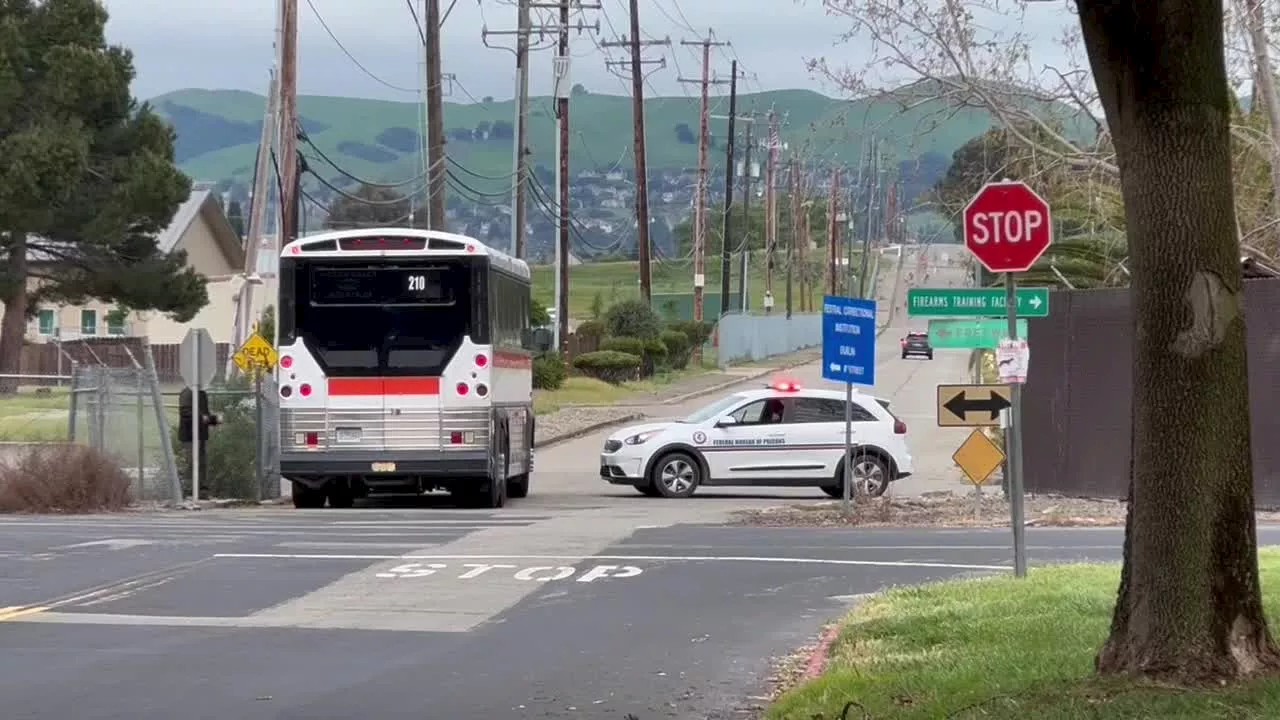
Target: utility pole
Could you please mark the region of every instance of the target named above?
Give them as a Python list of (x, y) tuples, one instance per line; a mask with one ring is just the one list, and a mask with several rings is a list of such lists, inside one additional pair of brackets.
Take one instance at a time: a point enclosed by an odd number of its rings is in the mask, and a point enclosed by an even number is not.
[(811, 303), (812, 290), (809, 280), (809, 267), (807, 257), (807, 252), (810, 240), (808, 233), (808, 218), (810, 203), (807, 196), (808, 192), (808, 184), (803, 166), (796, 160), (797, 185), (795, 190), (796, 198), (794, 202), (796, 216), (793, 222), (793, 231), (797, 237), (798, 253), (798, 268), (800, 295), (800, 312), (808, 312), (812, 310)]
[(749, 309), (749, 260), (751, 252), (750, 237), (750, 201), (753, 190), (753, 182), (755, 171), (752, 164), (753, 130), (755, 118), (752, 116), (744, 119), (747, 124), (744, 151), (742, 201), (743, 203), (744, 237), (740, 259), (739, 297), (741, 311), (745, 314)]
[(774, 305), (773, 292), (773, 276), (775, 267), (776, 231), (776, 199), (778, 132), (778, 116), (772, 109), (768, 114), (768, 133), (766, 145), (768, 152), (765, 176), (766, 185), (765, 189), (766, 265), (766, 285), (764, 302), (766, 313), (771, 313)]
[[(731, 262), (734, 248), (740, 247), (740, 277), (737, 295), (739, 311), (745, 314), (747, 310), (747, 275), (750, 250), (750, 222), (746, 212), (749, 208), (749, 197), (751, 190), (751, 128), (755, 118), (749, 114), (740, 116), (736, 115), (710, 115), (711, 119), (729, 120), (728, 137), (726, 144), (726, 171), (725, 204), (722, 222), (722, 233), (724, 240), (724, 249), (721, 260), (722, 315), (729, 304), (727, 299), (731, 294), (730, 285), (732, 277)], [(742, 200), (743, 206), (743, 225), (741, 242), (732, 240), (732, 217), (734, 182), (735, 176), (741, 176), (743, 180)], [(739, 171), (736, 159), (736, 121), (746, 124), (745, 157)], [(736, 111), (736, 82), (731, 82), (730, 107)], [(736, 61), (732, 62), (735, 72), (733, 79), (737, 78)]]
[[(694, 238), (694, 320), (699, 322), (703, 321), (703, 298), (705, 282), (706, 222), (707, 165), (709, 106), (709, 87), (713, 84), (724, 84), (723, 80), (712, 80), (710, 76), (710, 51), (713, 46), (728, 45), (722, 42), (714, 42), (709, 38), (697, 41), (682, 41), (682, 45), (702, 46), (702, 70), (699, 82), (701, 89), (701, 97), (697, 187), (695, 191), (694, 212), (692, 227)], [(678, 78), (678, 82), (695, 82), (690, 79)]]
[[(232, 347), (237, 350), (247, 338), (253, 321), (254, 287), (260, 280), (257, 269), (269, 194), (268, 190), (272, 173), (270, 158), (273, 147), (278, 99), (278, 84), (274, 68), (270, 74), (267, 99), (254, 173), (254, 180), (250, 198), (249, 219), (244, 240), (245, 260), (242, 276), (244, 282), (235, 297)], [(228, 356), (227, 377), (232, 377), (236, 366)], [(266, 338), (274, 343), (277, 338)]]
[(300, 199), (299, 186), (299, 162), (297, 149), (298, 129), (297, 96), (297, 53), (298, 7), (297, 0), (282, 0), (281, 36), (280, 40), (279, 119), (277, 126), (279, 137), (280, 206), (281, 220), (279, 225), (277, 253), (283, 246), (297, 237)]
[[(798, 171), (796, 159), (792, 157), (789, 161), (789, 169), (788, 190), (790, 203), (789, 208), (789, 225), (788, 232), (789, 240), (787, 252), (786, 301), (786, 317), (791, 318), (793, 311), (794, 294), (793, 289), (793, 277), (796, 271), (796, 264), (797, 238), (799, 226), (798, 218), (799, 208), (798, 185)], [(802, 297), (804, 290), (804, 281), (803, 268), (800, 268), (799, 284)], [(801, 311), (805, 311), (802, 298)]]
[(737, 60), (731, 60), (730, 99), (726, 145), (725, 189), (722, 227), (721, 280), (720, 295), (721, 317), (729, 311), (730, 305), (731, 257), (732, 250), (731, 235), (731, 215), (733, 195), (736, 108), (737, 102), (737, 79), (738, 75)]
[(670, 39), (642, 41), (640, 35), (638, 12), (638, 0), (630, 0), (630, 36), (615, 42), (602, 42), (600, 47), (629, 47), (630, 59), (626, 61), (606, 61), (606, 66), (629, 66), (633, 97), (633, 148), (636, 186), (635, 207), (637, 227), (637, 246), (640, 278), (641, 296), (646, 305), (651, 302), (651, 249), (650, 244), (645, 125), (643, 87), (645, 74), (643, 70), (644, 64), (656, 64), (665, 69), (665, 58), (647, 60), (641, 59), (642, 46), (670, 46)]
[(426, 122), (428, 193), (426, 227), (433, 230), (446, 230), (445, 203), (446, 174), (443, 105), (444, 77), (442, 69), (440, 37), (440, 0), (425, 0), (425, 10), (423, 18), (425, 43), (424, 48), (424, 62), (426, 82)]
[(840, 271), (839, 266), (839, 244), (840, 238), (838, 212), (840, 202), (839, 197), (840, 173), (839, 169), (832, 169), (827, 211), (828, 219), (828, 293), (836, 296), (839, 292)]

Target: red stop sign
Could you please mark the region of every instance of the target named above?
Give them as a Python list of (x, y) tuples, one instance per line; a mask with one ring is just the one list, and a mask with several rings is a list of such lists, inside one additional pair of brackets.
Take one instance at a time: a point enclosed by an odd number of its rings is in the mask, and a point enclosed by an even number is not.
[(1018, 182), (987, 183), (968, 204), (963, 213), (965, 247), (992, 273), (1028, 271), (1052, 243), (1052, 228), (1049, 204), (1024, 183)]

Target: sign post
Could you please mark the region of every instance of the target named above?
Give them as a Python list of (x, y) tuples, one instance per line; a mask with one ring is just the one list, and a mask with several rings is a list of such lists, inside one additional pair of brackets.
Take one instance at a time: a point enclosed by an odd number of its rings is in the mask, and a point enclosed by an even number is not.
[(837, 296), (825, 296), (823, 306), (823, 341), (822, 374), (824, 379), (844, 383), (846, 392), (845, 411), (845, 445), (843, 471), (842, 509), (846, 517), (851, 516), (853, 477), (852, 397), (854, 384), (873, 386), (875, 381), (877, 307), (875, 300), (850, 298)]
[(232, 356), (232, 360), (240, 371), (253, 377), (255, 393), (255, 425), (256, 431), (255, 454), (255, 480), (254, 485), (255, 499), (261, 501), (263, 488), (265, 456), (263, 437), (263, 427), (264, 423), (262, 399), (262, 377), (273, 370), (279, 358), (275, 348), (255, 328), (245, 342)]
[(189, 329), (181, 344), (180, 351), (180, 374), (185, 383), (192, 391), (192, 421), (193, 425), (192, 444), (192, 502), (198, 501), (204, 449), (199, 430), (199, 423), (208, 409), (201, 406), (202, 390), (209, 385), (216, 373), (216, 347), (208, 331), (202, 328)]
[[(1023, 182), (1006, 181), (984, 185), (963, 210), (965, 248), (992, 273), (1005, 273), (1005, 305), (1007, 309), (1008, 340), (1025, 351), (1025, 342), (1019, 344), (1018, 311), (1019, 298), (1015, 273), (1028, 271), (1053, 242), (1050, 205)], [(1013, 531), (1015, 576), (1026, 577), (1026, 564), (1021, 442), (1021, 381), (1025, 380), (1025, 358), (1021, 358), (1022, 379), (1011, 384), (1009, 426), (1004, 434)]]

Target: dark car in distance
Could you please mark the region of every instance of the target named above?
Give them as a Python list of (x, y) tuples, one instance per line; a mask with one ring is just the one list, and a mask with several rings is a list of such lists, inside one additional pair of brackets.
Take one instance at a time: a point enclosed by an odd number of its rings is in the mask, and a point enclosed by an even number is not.
[(924, 356), (928, 359), (933, 359), (933, 349), (930, 344), (927, 332), (917, 332), (913, 331), (908, 333), (901, 341), (902, 358), (905, 359), (910, 356), (915, 355), (920, 355)]

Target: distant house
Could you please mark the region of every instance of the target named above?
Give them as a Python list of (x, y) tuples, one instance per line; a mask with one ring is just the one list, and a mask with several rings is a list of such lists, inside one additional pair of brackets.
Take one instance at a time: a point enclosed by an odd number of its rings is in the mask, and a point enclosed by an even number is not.
[[(242, 282), (236, 277), (243, 267), (245, 259), (242, 243), (210, 189), (197, 189), (176, 211), (170, 224), (157, 238), (158, 249), (165, 254), (184, 249), (187, 254), (187, 264), (209, 279), (209, 303), (192, 322), (184, 324), (175, 323), (160, 312), (137, 312), (121, 318), (112, 304), (94, 300), (82, 305), (42, 305), (36, 309), (27, 329), (27, 339), (31, 342), (117, 336), (146, 336), (155, 344), (178, 343), (189, 327), (206, 327), (218, 342), (229, 342), (233, 328), (233, 293)], [(42, 259), (34, 254), (30, 261), (33, 267), (38, 266)], [(32, 277), (30, 284), (34, 290), (40, 281)], [(255, 306), (262, 306), (262, 301), (256, 297)]]

